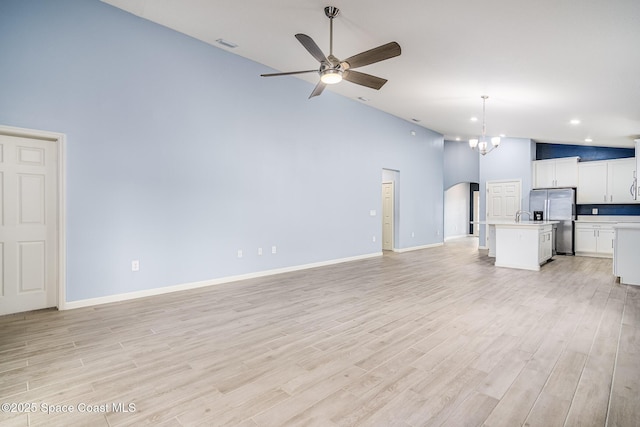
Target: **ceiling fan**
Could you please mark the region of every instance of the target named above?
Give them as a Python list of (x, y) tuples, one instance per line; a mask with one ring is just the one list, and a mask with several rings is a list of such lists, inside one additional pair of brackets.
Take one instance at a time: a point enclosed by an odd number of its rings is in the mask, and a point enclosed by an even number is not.
[(281, 76), (317, 72), (320, 76), (320, 80), (309, 97), (320, 96), (327, 84), (334, 84), (344, 80), (374, 89), (379, 90), (388, 80), (353, 70), (354, 69), (395, 57), (401, 55), (401, 49), (398, 43), (391, 42), (352, 56), (342, 61), (333, 55), (333, 19), (338, 15), (339, 9), (331, 6), (324, 7), (325, 14), (330, 20), (330, 55), (326, 56), (310, 36), (303, 34), (294, 35), (313, 57), (320, 62), (320, 69), (264, 74), (260, 76), (265, 77)]

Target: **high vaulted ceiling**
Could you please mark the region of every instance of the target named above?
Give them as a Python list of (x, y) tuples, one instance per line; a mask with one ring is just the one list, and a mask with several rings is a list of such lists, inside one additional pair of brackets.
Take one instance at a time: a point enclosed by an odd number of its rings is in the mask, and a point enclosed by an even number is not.
[[(467, 139), (481, 134), (482, 95), (489, 95), (486, 105), (487, 134), (530, 138), (534, 141), (632, 148), (634, 139), (640, 137), (640, 0), (399, 0), (395, 2), (376, 0), (156, 0), (102, 0), (107, 3), (265, 65), (264, 72), (307, 70), (317, 68), (318, 63), (293, 36), (298, 33), (309, 35), (328, 56), (329, 50), (329, 20), (324, 13), (324, 6), (337, 6), (341, 11), (334, 21), (334, 55), (342, 59), (391, 41), (397, 41), (402, 48), (402, 55), (358, 70), (390, 80), (378, 91), (344, 81), (327, 89), (444, 134), (446, 139)], [(301, 78), (315, 84), (319, 78), (315, 73), (298, 76), (272, 77), (282, 79)], [(219, 45), (218, 38), (238, 45), (232, 49)], [(579, 125), (571, 125), (571, 119), (581, 120)]]

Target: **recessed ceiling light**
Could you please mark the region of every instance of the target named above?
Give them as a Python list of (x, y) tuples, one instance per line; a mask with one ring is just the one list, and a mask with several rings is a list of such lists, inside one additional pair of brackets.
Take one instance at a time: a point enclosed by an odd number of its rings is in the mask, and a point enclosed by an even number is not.
[(584, 141), (588, 143), (589, 143), (593, 142), (592, 138), (586, 138)]
[(462, 139), (460, 137), (456, 137), (455, 139), (456, 141), (460, 141)]
[(216, 42), (224, 46), (232, 49), (238, 47), (238, 45), (236, 44), (223, 39), (217, 39)]
[(498, 135), (502, 138), (506, 137), (506, 134), (500, 134)]
[(571, 121), (570, 119), (570, 124), (575, 125), (577, 125), (581, 123), (582, 122), (578, 119), (572, 119)]
[(478, 118), (476, 117), (472, 117), (469, 119), (473, 122), (477, 122), (478, 120)]

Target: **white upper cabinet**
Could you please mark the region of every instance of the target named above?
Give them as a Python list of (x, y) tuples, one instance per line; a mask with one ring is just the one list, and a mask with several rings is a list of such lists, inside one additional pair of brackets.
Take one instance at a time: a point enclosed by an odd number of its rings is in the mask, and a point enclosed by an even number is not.
[(589, 162), (581, 162), (578, 166), (579, 183), (577, 189), (577, 204), (600, 204), (607, 203), (607, 172), (608, 170), (606, 161), (593, 161)]
[(609, 161), (608, 170), (608, 179), (610, 203), (635, 203), (638, 201), (634, 200), (633, 191), (635, 171), (635, 158), (622, 159)]
[(636, 203), (632, 193), (632, 187), (634, 182), (635, 166), (635, 158), (620, 159), (601, 161), (583, 162), (579, 164), (578, 171), (577, 204), (615, 204)]
[(563, 158), (533, 161), (533, 188), (547, 188), (570, 187), (577, 187), (578, 183), (578, 163), (579, 157)]

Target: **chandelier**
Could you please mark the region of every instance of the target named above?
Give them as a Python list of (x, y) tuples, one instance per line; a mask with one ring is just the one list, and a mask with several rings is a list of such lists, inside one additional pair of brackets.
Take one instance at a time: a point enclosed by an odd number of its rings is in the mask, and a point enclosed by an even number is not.
[(474, 138), (469, 140), (469, 145), (471, 149), (475, 149), (477, 147), (481, 155), (485, 155), (493, 150), (499, 146), (500, 142), (500, 137), (492, 137), (490, 140), (491, 144), (491, 148), (489, 150), (488, 144), (485, 133), (486, 133), (485, 118), (485, 107), (486, 99), (488, 99), (487, 95), (480, 96), (483, 100), (482, 130), (482, 135), (480, 139)]

